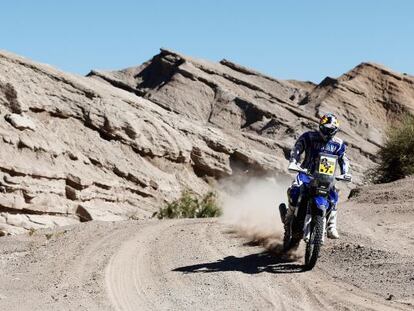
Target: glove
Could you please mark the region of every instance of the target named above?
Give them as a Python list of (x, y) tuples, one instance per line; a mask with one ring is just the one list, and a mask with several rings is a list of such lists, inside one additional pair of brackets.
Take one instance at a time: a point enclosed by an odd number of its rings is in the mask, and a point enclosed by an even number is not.
[(336, 178), (340, 180), (345, 180), (343, 181), (351, 182), (352, 180), (352, 175), (350, 174), (345, 173), (345, 174), (338, 175)]
[(294, 161), (291, 161), (289, 164), (288, 169), (289, 171), (302, 172), (305, 170), (298, 164)]

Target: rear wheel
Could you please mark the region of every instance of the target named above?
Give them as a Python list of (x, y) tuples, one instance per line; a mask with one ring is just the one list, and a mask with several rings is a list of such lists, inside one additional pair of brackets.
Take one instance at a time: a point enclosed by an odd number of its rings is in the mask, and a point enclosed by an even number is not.
[(305, 270), (309, 270), (313, 269), (316, 264), (319, 254), (322, 243), (323, 237), (324, 225), (323, 216), (317, 215), (312, 216), (311, 228), (311, 232), (310, 239), (306, 246), (305, 261)]
[(279, 206), (279, 211), (282, 223), (286, 222), (285, 221), (286, 216), (287, 212), (287, 207), (285, 203), (281, 203)]
[(283, 248), (285, 252), (296, 249), (298, 247), (303, 236), (303, 230), (300, 228), (303, 228), (303, 223), (298, 220), (298, 218), (293, 215), (291, 215), (290, 219), (285, 219), (285, 224), (284, 228), (285, 228), (283, 244)]

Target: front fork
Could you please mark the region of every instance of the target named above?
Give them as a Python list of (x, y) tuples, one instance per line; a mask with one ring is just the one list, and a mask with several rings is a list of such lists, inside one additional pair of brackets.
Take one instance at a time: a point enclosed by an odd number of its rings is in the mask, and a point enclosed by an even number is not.
[(329, 203), (327, 199), (321, 196), (318, 196), (308, 202), (307, 206), (307, 210), (305, 218), (303, 230), (304, 234), (303, 239), (307, 244), (311, 239), (311, 230), (312, 216), (318, 214), (323, 216), (323, 226), (322, 245), (324, 242), (326, 231), (326, 220), (329, 215)]

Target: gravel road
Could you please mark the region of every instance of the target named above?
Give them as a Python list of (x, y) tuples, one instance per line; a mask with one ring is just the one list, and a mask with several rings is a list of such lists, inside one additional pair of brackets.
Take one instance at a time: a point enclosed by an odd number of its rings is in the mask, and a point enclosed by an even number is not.
[[(277, 249), (277, 236), (249, 236), (217, 219), (153, 220), (114, 222), (92, 222), (50, 231), (37, 231), (30, 235), (1, 237), (0, 250), (0, 310), (414, 310), (413, 234), (411, 229), (414, 223), (414, 204), (410, 198), (404, 197), (403, 203), (387, 204), (375, 189), (365, 197), (359, 197), (342, 205), (340, 225), (341, 239), (337, 241), (327, 240), (315, 270), (307, 272), (302, 271), (303, 258), (276, 255), (272, 250)], [(370, 197), (374, 195), (381, 201), (373, 205)]]

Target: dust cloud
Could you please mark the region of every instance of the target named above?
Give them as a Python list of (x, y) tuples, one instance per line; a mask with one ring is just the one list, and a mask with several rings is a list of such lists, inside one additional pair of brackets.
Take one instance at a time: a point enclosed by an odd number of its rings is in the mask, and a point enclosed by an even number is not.
[(228, 179), (223, 181), (221, 185), (220, 197), (223, 208), (223, 214), (221, 217), (221, 221), (229, 226), (233, 231), (239, 235), (250, 239), (253, 244), (259, 244), (272, 251), (279, 252), (282, 244), (283, 234), (283, 225), (280, 218), (278, 207), (280, 203), (286, 203), (287, 199), (286, 191), (291, 183), (292, 178), (285, 175), (259, 178), (255, 177), (249, 178)]

